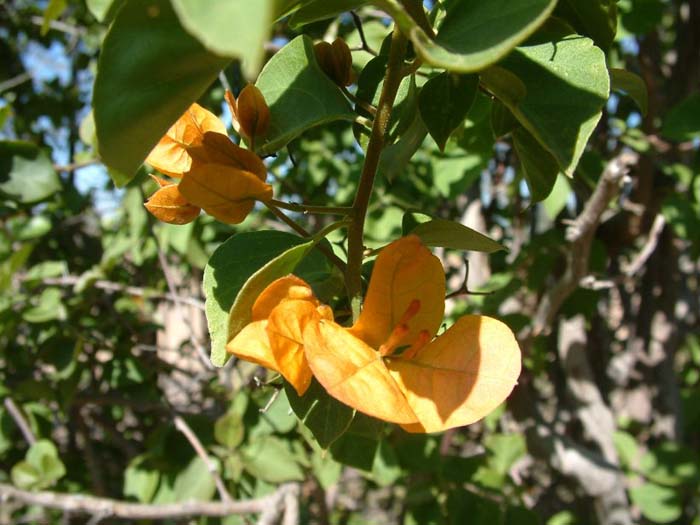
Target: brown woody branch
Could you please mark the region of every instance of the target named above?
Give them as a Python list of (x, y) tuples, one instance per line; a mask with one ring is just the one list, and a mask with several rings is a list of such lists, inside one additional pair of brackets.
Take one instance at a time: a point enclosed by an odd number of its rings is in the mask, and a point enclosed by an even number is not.
[(553, 287), (545, 294), (540, 302), (534, 319), (532, 331), (530, 335), (535, 337), (549, 330), (562, 304), (577, 288), (587, 273), (588, 269), (590, 251), (595, 232), (600, 222), (602, 214), (607, 208), (612, 199), (618, 195), (622, 181), (630, 166), (635, 165), (639, 157), (635, 152), (623, 151), (609, 162), (600, 178), (592, 195), (586, 203), (582, 212), (566, 230), (566, 239), (570, 244), (567, 253), (567, 264), (565, 273)]
[[(169, 504), (146, 504), (125, 502), (112, 499), (76, 494), (67, 494), (47, 491), (33, 492), (22, 490), (8, 484), (0, 483), (0, 503), (14, 501), (27, 505), (36, 505), (41, 507), (60, 510), (71, 514), (99, 516), (103, 519), (112, 518), (135, 520), (159, 520), (185, 518), (195, 516), (222, 517), (233, 515), (262, 513), (266, 516), (272, 515), (278, 517), (283, 512), (287, 514), (285, 506), (291, 501), (291, 496), (298, 494), (298, 486), (294, 484), (281, 485), (276, 492), (266, 497), (244, 501), (214, 502), (198, 502), (192, 501)], [(274, 519), (266, 522), (273, 523)]]

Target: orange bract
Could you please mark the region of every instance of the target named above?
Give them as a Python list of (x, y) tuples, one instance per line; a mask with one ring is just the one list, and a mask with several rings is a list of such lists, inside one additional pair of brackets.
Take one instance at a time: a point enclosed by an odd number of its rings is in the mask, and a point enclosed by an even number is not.
[[(265, 183), (266, 175), (265, 165), (257, 155), (234, 144), (226, 134), (225, 126), (217, 117), (197, 104), (193, 104), (168, 131), (147, 158), (147, 162), (163, 173), (183, 179), (175, 190), (168, 190), (168, 196), (176, 193), (192, 207), (199, 208), (223, 222), (236, 224), (243, 221), (253, 208), (256, 200), (268, 200), (272, 198), (272, 187)], [(149, 207), (149, 211), (162, 220), (166, 220), (162, 211), (158, 214)], [(153, 205), (150, 200), (147, 207)]]
[(516, 383), (521, 367), (520, 349), (510, 329), (500, 321), (484, 316), (464, 316), (442, 335), (433, 338), (443, 318), (445, 282), (441, 262), (425, 248), (414, 235), (394, 242), (382, 251), (376, 261), (362, 314), (353, 328), (345, 328), (334, 322), (331, 314), (313, 297), (310, 287), (300, 279), (290, 276), (271, 284), (261, 295), (253, 309), (255, 319), (229, 345), (229, 350), (239, 356), (280, 371), (286, 378), (295, 377), (295, 388), (312, 373), (329, 394), (346, 404), (368, 415), (399, 424), (408, 432), (436, 432), (472, 423), (483, 417), (505, 400)]
[(200, 213), (200, 208), (189, 203), (181, 194), (176, 184), (168, 183), (166, 180), (155, 178), (160, 187), (149, 199), (145, 204), (148, 211), (158, 219), (166, 223), (182, 225), (193, 221)]
[(211, 132), (226, 136), (226, 127), (219, 118), (195, 102), (171, 127), (147, 157), (146, 162), (162, 173), (178, 178), (182, 177), (185, 172), (189, 171), (192, 164), (192, 158), (191, 149), (202, 145), (204, 133)]
[(307, 323), (318, 318), (325, 319), (333, 319), (332, 311), (315, 298), (311, 289), (303, 280), (291, 275), (276, 280), (265, 289), (252, 307), (252, 321), (242, 331), (227, 344), (227, 350), (238, 357), (254, 362), (280, 373), (291, 383), (301, 397), (311, 383), (312, 375), (305, 356), (302, 338), (304, 329)]

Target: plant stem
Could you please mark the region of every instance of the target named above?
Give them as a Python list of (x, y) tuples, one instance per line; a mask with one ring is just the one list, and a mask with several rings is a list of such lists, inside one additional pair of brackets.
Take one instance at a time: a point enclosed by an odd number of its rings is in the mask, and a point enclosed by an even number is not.
[[(278, 218), (303, 237), (312, 237), (312, 234), (300, 225), (286, 215), (278, 208), (270, 202), (263, 202), (268, 209)], [(345, 272), (346, 270), (346, 263), (343, 261), (331, 251), (324, 246), (320, 244), (316, 246), (340, 271)]]
[(403, 61), (407, 45), (407, 39), (396, 26), (393, 32), (386, 73), (370, 137), (357, 191), (353, 205), (354, 211), (353, 219), (348, 231), (348, 260), (346, 274), (346, 286), (353, 313), (353, 320), (359, 315), (362, 288), (361, 275), (361, 268), (364, 248), (363, 241), (363, 233), (368, 204), (370, 199), (381, 153), (385, 143), (385, 137), (393, 105), (401, 79)]
[(339, 215), (347, 216), (353, 213), (353, 207), (332, 207), (308, 205), (289, 202), (289, 203), (281, 201), (272, 198), (269, 202), (272, 206), (283, 209), (300, 213)]

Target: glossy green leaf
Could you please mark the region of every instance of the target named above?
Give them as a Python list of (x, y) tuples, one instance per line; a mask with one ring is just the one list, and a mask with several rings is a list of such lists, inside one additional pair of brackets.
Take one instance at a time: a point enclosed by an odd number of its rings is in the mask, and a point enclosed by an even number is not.
[(513, 144), (521, 163), (521, 167), (529, 188), (532, 201), (538, 202), (546, 198), (551, 192), (556, 182), (560, 170), (556, 159), (535, 138), (530, 132), (522, 127), (518, 127), (513, 133)]
[(477, 75), (462, 75), (445, 72), (428, 80), (421, 89), (418, 103), (422, 120), (441, 151), (444, 151), (448, 138), (462, 123), (466, 117), (475, 99), (478, 88), (479, 80)]
[(355, 116), (341, 91), (322, 71), (316, 62), (311, 39), (306, 36), (299, 36), (287, 44), (268, 61), (257, 79), (256, 86), (261, 90), (270, 109), (270, 120), (269, 129), (263, 141), (256, 146), (259, 154), (268, 154), (280, 149), (307, 129), (336, 120), (353, 120)]
[(505, 249), (502, 245), (475, 230), (456, 222), (438, 218), (431, 218), (424, 222), (425, 214), (408, 213), (417, 217), (419, 221), (411, 229), (410, 222), (404, 219), (406, 234), (411, 233), (419, 236), (424, 244), (431, 247), (441, 247), (469, 251), (477, 251), (490, 253)]
[(491, 116), (490, 121), (493, 134), (496, 139), (503, 137), (515, 130), (518, 126), (517, 120), (508, 108), (498, 100), (494, 100), (491, 109)]
[(0, 195), (4, 195), (11, 199), (23, 204), (32, 204), (46, 199), (61, 189), (61, 182), (48, 156), (41, 150), (31, 143), (19, 141), (0, 141)]
[(408, 16), (403, 17), (394, 12), (397, 22), (410, 37), (417, 52), (426, 63), (455, 72), (467, 73), (478, 71), (498, 61), (529, 36), (544, 22), (556, 5), (556, 0), (492, 0), (488, 2), (477, 0), (463, 0), (453, 3), (438, 31), (434, 41)]
[(678, 141), (685, 141), (700, 138), (700, 93), (694, 93), (670, 109), (665, 116), (661, 132), (663, 136), (671, 140)]
[(369, 3), (369, 0), (311, 0), (301, 3), (303, 4), (292, 16), (289, 22), (291, 27), (295, 29), (306, 24), (334, 17), (340, 13), (358, 8), (365, 4)]
[(249, 78), (254, 78), (260, 68), (264, 55), (264, 44), (267, 40), (275, 14), (275, 0), (208, 0), (204, 2), (200, 0), (171, 0), (174, 9), (183, 27), (209, 50), (216, 55), (233, 57), (242, 61), (243, 68)]
[(577, 33), (591, 38), (602, 49), (607, 50), (613, 42), (617, 29), (617, 5), (616, 0), (562, 0), (558, 4), (554, 14), (561, 17), (573, 26)]
[[(572, 35), (556, 41), (537, 42), (517, 48), (498, 66), (482, 72), (481, 81), (490, 91), (506, 105), (522, 125), (554, 156), (563, 172), (572, 176), (588, 140), (601, 116), (601, 112), (609, 94), (609, 76), (603, 52), (588, 38)], [(518, 78), (519, 83), (512, 80)]]
[(310, 387), (300, 398), (292, 386), (285, 382), (285, 389), (291, 408), (297, 416), (311, 432), (321, 448), (326, 449), (346, 431), (353, 420), (354, 410), (348, 406), (331, 397), (317, 381), (313, 380)]
[(101, 157), (106, 165), (124, 174), (127, 179), (134, 174), (150, 151), (170, 127), (181, 115), (206, 89), (229, 60), (213, 54), (183, 29), (168, 0), (127, 0), (114, 21), (103, 43), (95, 83), (93, 103), (95, 123)]
[(646, 115), (648, 110), (648, 94), (646, 85), (643, 79), (638, 75), (627, 70), (610, 68), (611, 89), (624, 92), (634, 101), (641, 111), (642, 115)]
[[(280, 276), (290, 272), (299, 261), (295, 256), (305, 252), (306, 247), (292, 253), (291, 259), (284, 257), (272, 266), (268, 272), (257, 273), (266, 265), (289, 249), (304, 243), (302, 238), (288, 233), (276, 231), (258, 231), (242, 233), (234, 236), (225, 242), (214, 252), (205, 269), (204, 276), (204, 290), (206, 297), (206, 315), (212, 343), (211, 354), (212, 363), (216, 366), (223, 366), (229, 357), (225, 348), (230, 331), (240, 329), (249, 314), (243, 311), (245, 303), (250, 308), (256, 297), (255, 290)], [(308, 262), (300, 267), (300, 277), (315, 272), (322, 272), (325, 267), (325, 259), (316, 250), (309, 253)], [(229, 326), (230, 313), (234, 302), (243, 288), (248, 283), (248, 290), (239, 300), (239, 305), (235, 315), (239, 321)], [(275, 274), (274, 270), (286, 272), (279, 275)], [(266, 281), (271, 275), (278, 275)]]
[(675, 489), (651, 483), (646, 483), (640, 486), (632, 487), (629, 492), (632, 502), (640, 508), (643, 515), (654, 523), (664, 524), (673, 522), (681, 516), (682, 512), (682, 501)]

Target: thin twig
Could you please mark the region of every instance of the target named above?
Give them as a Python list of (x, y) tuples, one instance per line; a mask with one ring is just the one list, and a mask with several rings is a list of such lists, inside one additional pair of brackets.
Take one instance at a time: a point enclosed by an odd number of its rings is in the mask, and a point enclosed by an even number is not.
[(244, 501), (214, 502), (200, 502), (192, 501), (168, 504), (146, 504), (125, 502), (112, 499), (76, 494), (68, 494), (45, 491), (33, 492), (22, 490), (5, 483), (0, 483), (0, 502), (15, 501), (25, 504), (60, 510), (78, 515), (100, 515), (106, 518), (110, 517), (134, 520), (162, 520), (201, 516), (222, 517), (232, 515), (260, 513), (271, 507), (279, 508), (284, 501), (288, 492), (298, 490), (297, 484), (286, 484), (279, 487), (275, 493), (261, 498)]
[(630, 277), (638, 273), (648, 260), (657, 247), (659, 239), (666, 223), (663, 215), (658, 214), (655, 218), (649, 232), (647, 240), (641, 251), (637, 255), (623, 271), (625, 275)]
[(214, 481), (221, 500), (225, 502), (231, 502), (232, 498), (219, 474), (216, 464), (211, 459), (204, 448), (201, 442), (183, 418), (178, 415), (174, 415), (174, 422), (175, 428), (179, 430), (186, 438), (197, 454), (204, 462), (211, 476)]
[[(180, 296), (174, 296), (169, 293), (165, 294), (139, 287), (125, 285), (107, 280), (98, 280), (91, 283), (92, 287), (107, 291), (122, 292), (128, 295), (154, 300), (167, 300), (186, 304), (204, 311), (205, 306), (202, 300)], [(69, 275), (55, 278), (43, 278), (40, 283), (51, 286), (73, 286), (81, 282), (81, 276)], [(27, 280), (27, 276), (22, 276), (19, 280)]]
[(576, 289), (588, 270), (590, 250), (594, 235), (603, 213), (607, 208), (612, 199), (619, 193), (621, 183), (629, 168), (637, 162), (638, 156), (635, 152), (624, 151), (612, 159), (607, 165), (599, 180), (593, 193), (586, 203), (582, 212), (567, 229), (565, 235), (566, 239), (570, 244), (567, 248), (567, 266), (564, 274), (559, 280), (543, 297), (539, 304), (529, 337), (535, 337), (550, 329), (553, 321), (563, 303)]
[(97, 165), (101, 163), (101, 159), (92, 159), (81, 162), (77, 162), (65, 165), (54, 164), (53, 167), (55, 171), (64, 172), (70, 172), (94, 165)]
[[(272, 213), (296, 232), (300, 234), (303, 237), (312, 237), (312, 234), (307, 231), (307, 230), (283, 213), (279, 208), (268, 202), (263, 202)], [(337, 268), (344, 272), (346, 267), (346, 263), (320, 243), (317, 247)]]
[(281, 200), (271, 199), (269, 203), (278, 208), (305, 214), (318, 214), (341, 215), (347, 216), (353, 213), (353, 207), (337, 207), (319, 206), (280, 201)]
[(0, 93), (9, 90), (22, 84), (32, 79), (31, 73), (24, 72), (20, 74), (7, 80), (0, 83)]
[(354, 23), (358, 31), (362, 46), (361, 49), (373, 55), (373, 56), (377, 56), (379, 54), (371, 48), (367, 42), (363, 27), (362, 21), (355, 11), (350, 11)]
[(30, 446), (36, 443), (37, 439), (26, 419), (19, 408), (9, 396), (4, 399), (4, 405), (12, 418), (20, 430), (25, 440)]

